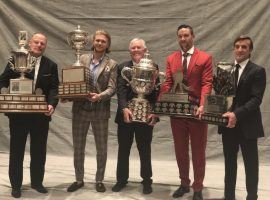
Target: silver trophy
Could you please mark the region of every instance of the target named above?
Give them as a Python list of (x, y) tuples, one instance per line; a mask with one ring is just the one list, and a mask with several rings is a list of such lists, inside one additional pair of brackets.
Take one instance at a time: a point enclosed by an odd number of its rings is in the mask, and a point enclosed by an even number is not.
[(11, 51), (12, 54), (10, 59), (9, 60), (10, 67), (13, 71), (17, 72), (21, 75), (19, 79), (11, 79), (10, 81), (11, 85), (10, 89), (10, 93), (23, 94), (32, 94), (33, 92), (33, 80), (31, 80), (25, 77), (25, 74), (30, 72), (34, 69), (36, 61), (36, 58), (30, 55), (30, 52), (25, 48), (28, 39), (26, 31), (21, 31), (20, 30), (18, 39), (19, 41), (19, 47), (16, 51)]
[[(20, 78), (10, 79), (9, 88), (1, 88), (0, 103), (0, 112), (47, 112), (47, 104), (45, 100), (45, 95), (42, 95), (42, 91), (39, 87), (35, 90), (35, 94), (33, 94), (33, 89), (34, 69), (36, 62), (36, 58), (32, 56), (29, 51), (25, 48), (28, 39), (26, 31), (20, 31), (18, 39), (19, 41), (19, 47), (16, 51), (11, 51), (12, 55), (8, 62), (11, 69), (16, 73), (20, 73)], [(26, 75), (31, 75), (33, 79), (26, 78)]]
[(83, 65), (80, 61), (81, 51), (86, 48), (84, 47), (88, 44), (89, 40), (88, 33), (85, 31), (80, 29), (80, 25), (78, 25), (76, 30), (73, 31), (67, 34), (67, 43), (75, 50), (76, 60), (72, 65), (62, 69), (62, 83), (60, 83), (57, 97), (59, 98), (72, 99), (85, 98), (93, 87), (91, 83), (91, 80), (90, 71), (88, 67)]
[(158, 77), (163, 77), (164, 73), (158, 71), (156, 67), (154, 66), (152, 61), (149, 57), (149, 53), (147, 52), (144, 57), (140, 61), (138, 65), (139, 66), (133, 66), (132, 68), (126, 67), (123, 68), (121, 72), (122, 77), (129, 83), (132, 88), (132, 90), (138, 95), (130, 101), (128, 106), (132, 113), (133, 114), (132, 119), (133, 122), (140, 122), (147, 123), (148, 116), (152, 108), (150, 103), (146, 98), (145, 100), (145, 95), (149, 94), (159, 86), (161, 84), (157, 84), (156, 81)]
[(224, 117), (222, 117), (222, 114), (230, 110), (235, 95), (234, 74), (232, 71), (233, 67), (234, 66), (230, 63), (224, 62), (219, 62), (217, 65), (216, 72), (213, 78), (213, 88), (216, 94), (206, 95), (205, 98), (204, 110), (205, 112), (202, 117), (202, 120), (206, 121), (213, 124), (222, 125), (226, 125), (228, 121), (228, 119)]

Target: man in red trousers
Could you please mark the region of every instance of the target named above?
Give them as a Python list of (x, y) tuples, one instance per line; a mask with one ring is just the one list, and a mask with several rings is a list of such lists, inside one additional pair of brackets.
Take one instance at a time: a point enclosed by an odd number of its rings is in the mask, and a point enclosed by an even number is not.
[[(189, 87), (189, 97), (198, 104), (198, 108), (196, 114), (199, 118), (204, 111), (204, 96), (211, 93), (212, 85), (212, 57), (208, 54), (194, 47), (194, 37), (193, 28), (188, 25), (180, 25), (177, 29), (177, 36), (180, 49), (167, 57), (166, 80), (163, 85), (161, 94), (164, 92), (168, 92), (172, 87), (174, 80), (174, 74), (180, 70), (183, 74), (183, 83)], [(190, 192), (190, 184), (194, 190), (193, 200), (202, 200), (203, 198), (202, 194), (204, 175), (205, 177), (205, 153), (207, 138), (207, 131), (208, 127), (205, 123), (198, 121), (193, 121), (183, 118), (171, 117), (171, 125), (174, 141), (176, 157), (181, 181), (180, 186), (173, 194), (174, 198), (182, 197), (186, 193)], [(192, 158), (194, 177), (194, 181), (191, 185), (191, 181), (189, 177), (189, 141), (191, 142)]]

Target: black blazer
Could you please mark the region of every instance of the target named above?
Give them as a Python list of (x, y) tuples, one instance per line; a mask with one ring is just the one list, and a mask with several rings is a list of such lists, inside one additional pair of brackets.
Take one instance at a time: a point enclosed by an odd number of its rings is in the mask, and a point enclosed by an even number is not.
[[(52, 61), (48, 58), (44, 56), (42, 56), (40, 64), (40, 66), (37, 78), (35, 88), (41, 88), (46, 98), (47, 103), (55, 108), (58, 103), (59, 99), (53, 98), (57, 95), (59, 82), (58, 75), (57, 64)], [(10, 82), (8, 81), (11, 79), (17, 78), (21, 75), (20, 74), (15, 72), (10, 68), (10, 64), (7, 64), (5, 69), (3, 73), (0, 76), (0, 88), (4, 87), (8, 87)], [(26, 77), (32, 79), (34, 78), (32, 74), (27, 74)]]
[[(233, 103), (232, 108), (232, 112), (234, 112), (236, 116), (237, 120), (237, 126), (239, 126), (245, 137), (249, 139), (255, 139), (264, 136), (264, 132), (262, 122), (260, 107), (264, 93), (266, 85), (266, 73), (264, 68), (255, 64), (255, 63), (249, 61), (246, 66), (240, 78), (237, 88), (235, 97)], [(225, 133), (229, 131), (233, 131), (234, 130), (229, 128), (223, 127), (219, 127), (218, 132), (221, 134)]]
[[(116, 115), (115, 122), (119, 124), (122, 123), (124, 123), (123, 114), (122, 110), (128, 107), (128, 102), (137, 95), (132, 89), (128, 82), (121, 76), (121, 72), (124, 67), (130, 67), (130, 69), (133, 65), (133, 63), (131, 60), (121, 64), (118, 66), (117, 75), (117, 89), (116, 89), (118, 101), (118, 107)], [(147, 95), (146, 94), (146, 99), (151, 103), (155, 103), (157, 99), (159, 92), (160, 87), (157, 87), (159, 88), (153, 90), (151, 94)], [(159, 78), (157, 78), (156, 82), (158, 83), (160, 82)], [(158, 71), (158, 67), (155, 63), (154, 65), (157, 69)]]

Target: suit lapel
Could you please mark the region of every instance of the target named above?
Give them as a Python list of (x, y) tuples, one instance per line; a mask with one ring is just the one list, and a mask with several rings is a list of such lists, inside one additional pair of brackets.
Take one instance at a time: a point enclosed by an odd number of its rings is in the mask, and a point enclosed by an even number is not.
[(40, 62), (39, 70), (38, 70), (36, 83), (35, 87), (36, 89), (39, 84), (42, 74), (44, 70), (44, 67), (46, 67), (46, 61), (42, 55)]
[(187, 74), (188, 72), (188, 78), (190, 74), (195, 67), (196, 66), (196, 62), (198, 58), (199, 53), (198, 55), (198, 51), (195, 47), (194, 52), (191, 56), (190, 61), (188, 66), (188, 70)]
[(105, 68), (105, 66), (106, 68), (109, 61), (109, 57), (106, 55), (105, 55), (100, 65), (98, 66), (97, 79), (97, 81), (99, 77), (102, 72)]
[(243, 71), (240, 77), (237, 88), (240, 86), (244, 78), (245, 78), (252, 67), (252, 62), (248, 61), (248, 62)]

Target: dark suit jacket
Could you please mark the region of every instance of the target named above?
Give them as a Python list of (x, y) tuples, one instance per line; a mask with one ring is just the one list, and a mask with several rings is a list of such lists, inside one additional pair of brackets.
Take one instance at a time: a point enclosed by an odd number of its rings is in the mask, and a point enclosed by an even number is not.
[[(57, 95), (58, 91), (58, 86), (59, 82), (58, 75), (57, 64), (52, 61), (48, 58), (44, 56), (42, 56), (39, 70), (36, 82), (35, 89), (38, 88), (42, 89), (43, 93), (46, 97), (46, 100), (48, 104), (53, 106), (55, 108), (58, 103), (58, 99), (54, 98)], [(9, 80), (12, 79), (20, 77), (20, 74), (15, 72), (10, 68), (10, 64), (7, 64), (7, 65), (4, 71), (0, 76), (0, 88), (9, 86)], [(31, 74), (27, 74), (26, 77), (32, 79), (34, 78)], [(7, 115), (18, 115), (16, 114), (10, 113)]]
[[(124, 67), (130, 67), (130, 69), (133, 65), (133, 62), (130, 60), (119, 65), (117, 72), (117, 93), (118, 103), (118, 107), (116, 115), (115, 122), (119, 124), (124, 123), (123, 114), (122, 110), (128, 107), (128, 102), (133, 98), (137, 96), (137, 94), (132, 90), (131, 86), (129, 86), (128, 82), (121, 76), (121, 72)], [(146, 99), (151, 103), (155, 103), (159, 92), (159, 86), (158, 88), (154, 90), (148, 95), (146, 95)], [(159, 78), (157, 78), (157, 83), (160, 83)], [(155, 63), (154, 65), (158, 70), (158, 67)]]
[[(246, 138), (253, 139), (264, 136), (264, 132), (262, 122), (260, 108), (266, 85), (266, 73), (264, 68), (257, 65), (249, 61), (246, 66), (240, 78), (237, 88), (235, 97), (233, 103), (232, 108), (232, 112), (234, 112), (236, 116), (237, 120), (237, 124), (240, 128)], [(233, 131), (234, 130), (224, 127), (219, 127), (218, 133), (225, 133), (229, 131)]]

